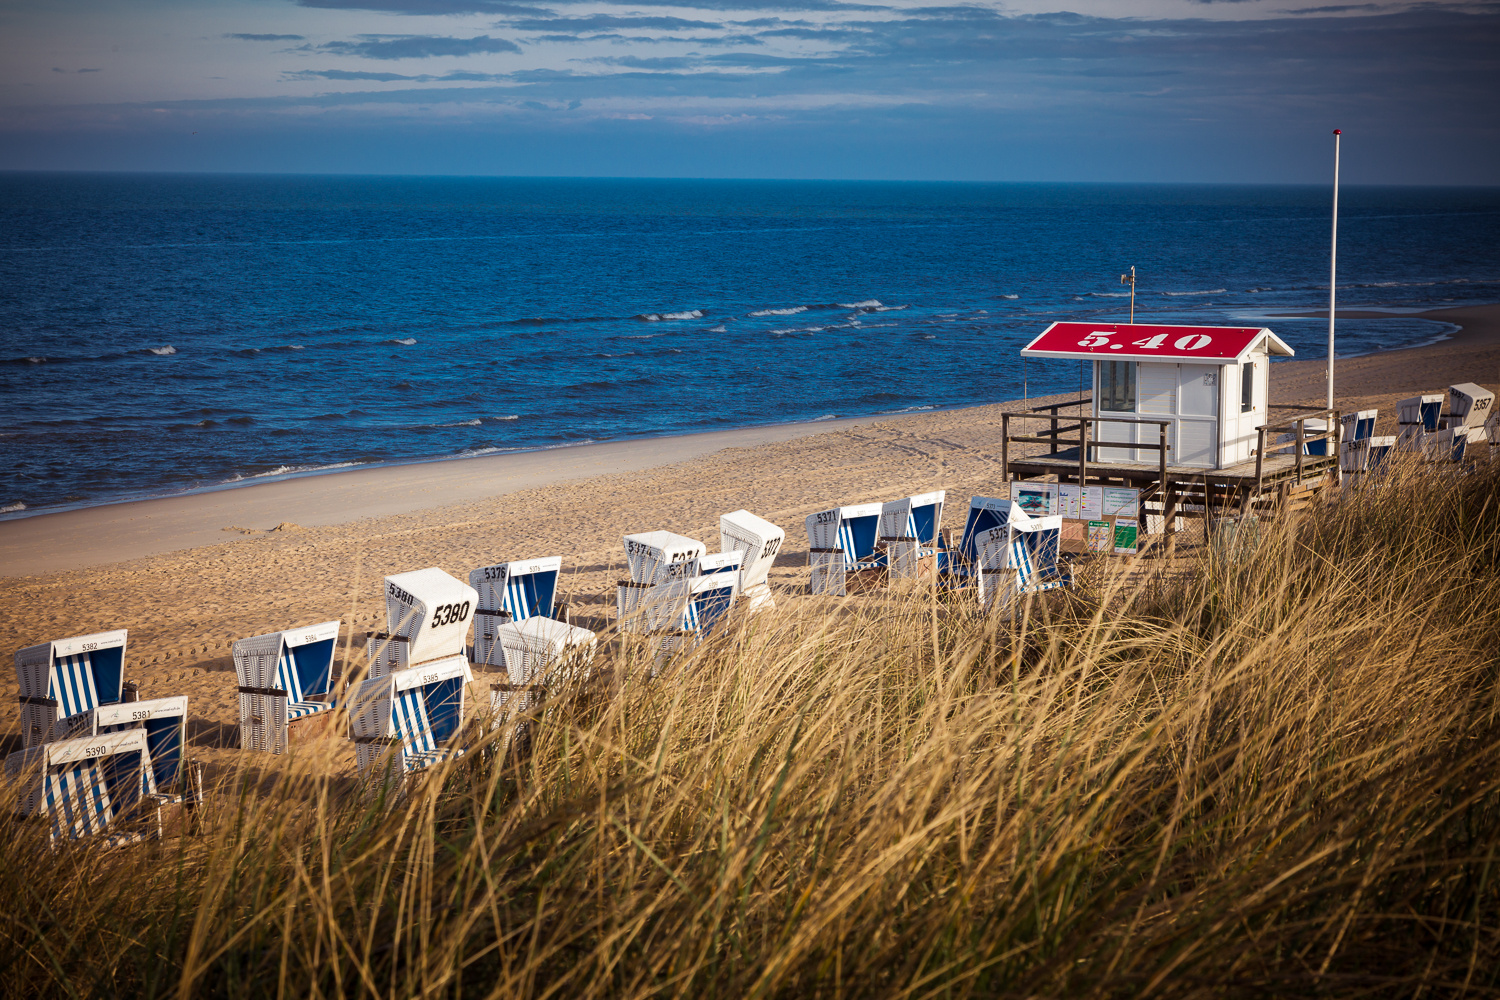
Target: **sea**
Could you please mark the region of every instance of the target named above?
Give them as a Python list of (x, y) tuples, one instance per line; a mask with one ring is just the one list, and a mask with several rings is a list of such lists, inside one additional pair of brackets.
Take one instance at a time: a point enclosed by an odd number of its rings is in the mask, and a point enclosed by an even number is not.
[[(1054, 320), (1125, 321), (1131, 300), (1120, 275), (1136, 267), (1136, 319), (1163, 323), (1269, 325), (1305, 359), (1324, 356), (1327, 321), (1276, 315), (1327, 307), (1331, 195), (1328, 187), (0, 173), (0, 517), (239, 485), (353, 468), (780, 423), (952, 408), (1079, 389), (1078, 362), (1022, 362), (1017, 351)], [(1340, 308), (1376, 307), (1404, 312), (1500, 301), (1500, 189), (1346, 187), (1341, 191), (1337, 283)], [(1448, 324), (1404, 316), (1338, 323), (1341, 357), (1432, 341), (1453, 332)]]

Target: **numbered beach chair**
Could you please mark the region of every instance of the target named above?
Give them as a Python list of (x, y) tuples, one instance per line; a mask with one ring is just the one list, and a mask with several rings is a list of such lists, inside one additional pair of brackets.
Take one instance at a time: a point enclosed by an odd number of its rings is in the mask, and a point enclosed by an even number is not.
[(466, 687), (473, 678), (466, 657), (458, 654), (360, 682), (350, 696), (351, 735), (356, 745), (356, 759), (362, 777), (400, 780), (463, 754), (463, 748), (441, 746), (459, 733), (463, 721)]
[(678, 628), (664, 628), (656, 637), (657, 653), (656, 664), (658, 668), (670, 656), (680, 651), (697, 648), (728, 616), (734, 607), (740, 592), (740, 579), (738, 573), (703, 576), (666, 585), (685, 593), (680, 605), (682, 612)]
[(49, 818), (51, 846), (101, 835), (114, 847), (161, 837), (161, 804), (157, 796), (146, 730), (131, 730), (57, 741), (14, 754), (7, 761), (7, 769), (25, 782), (18, 805), (26, 812), (38, 812)]
[(467, 635), (479, 601), (476, 590), (437, 567), (387, 576), (384, 582), (386, 606), (386, 631), (367, 634), (366, 651), (369, 677), (381, 677), (434, 659), (467, 655)]
[(93, 734), (93, 713), (99, 706), (121, 702), (123, 691), (123, 667), (127, 630), (118, 630), (42, 643), (21, 649), (14, 655), (18, 679), (23, 748), (35, 747), (56, 740)]
[(475, 663), (499, 667), (505, 667), (502, 653), (496, 639), (500, 627), (511, 622), (522, 622), (534, 617), (552, 618), (562, 556), (502, 563), (478, 568), (470, 573), (469, 584), (477, 593), (477, 607), (474, 620), (474, 652), (471, 658)]
[(96, 710), (96, 733), (100, 735), (137, 730), (145, 731), (154, 784), (158, 791), (179, 785), (186, 745), (187, 695), (102, 706)]
[(285, 753), (293, 724), (301, 725), (332, 710), (332, 667), (341, 621), (331, 621), (298, 629), (269, 633), (236, 641), (231, 647), (239, 686), (239, 717), (242, 749)]
[(741, 509), (720, 517), (721, 552), (742, 552), (741, 575), (741, 594), (746, 598), (746, 610), (774, 609), (775, 605), (768, 583), (768, 574), (785, 539), (785, 533), (783, 529), (745, 510)]
[(630, 578), (633, 583), (653, 585), (679, 579), (687, 579), (699, 575), (698, 559), (707, 551), (702, 542), (668, 531), (661, 530), (627, 535), (623, 538)]
[(1450, 386), (1448, 391), (1449, 403), (1449, 425), (1467, 429), (1466, 439), (1470, 444), (1488, 439), (1488, 424), (1494, 416), (1494, 393), (1474, 383), (1463, 383)]
[(940, 490), (890, 501), (882, 505), (881, 524), (881, 541), (885, 544), (891, 579), (914, 579), (921, 575), (922, 560), (927, 559), (935, 567), (945, 495), (945, 491)]
[(549, 691), (574, 679), (586, 679), (591, 670), (597, 648), (597, 638), (594, 632), (547, 618), (534, 617), (525, 621), (507, 624), (499, 628), (497, 642), (502, 647), (507, 673), (507, 681), (491, 684), (492, 728), (500, 726), (509, 715), (536, 710), (541, 706)]
[(807, 516), (805, 525), (809, 540), (809, 562), (811, 569), (810, 593), (844, 597), (848, 593), (849, 577), (863, 572), (869, 577), (883, 575), (887, 565), (886, 554), (879, 549), (879, 541), (882, 503), (871, 503), (833, 508)]
[(1062, 516), (1031, 517), (1015, 505), (1005, 529), (993, 528), (979, 533), (975, 540), (979, 600), (985, 608), (1000, 607), (1013, 616), (1016, 599), (1025, 594), (1037, 593), (1072, 585), (1071, 569), (1059, 560), (1062, 526)]
[(1422, 438), (1438, 430), (1444, 398), (1443, 394), (1425, 394), (1404, 399), (1397, 404), (1398, 420), (1397, 449), (1405, 451), (1422, 451)]
[(705, 576), (723, 574), (741, 574), (744, 556), (742, 552), (736, 551), (703, 554), (699, 560), (699, 576)]
[(1369, 409), (1342, 414), (1340, 418), (1341, 427), (1340, 442), (1340, 468), (1342, 472), (1355, 474), (1365, 471), (1369, 462), (1370, 442), (1378, 415), (1378, 409)]
[(977, 546), (980, 535), (998, 528), (1004, 530), (1008, 527), (1012, 502), (1007, 499), (973, 496), (970, 502), (963, 531), (957, 548), (939, 554), (939, 569), (942, 577), (949, 586), (960, 587), (978, 584), (979, 567)]

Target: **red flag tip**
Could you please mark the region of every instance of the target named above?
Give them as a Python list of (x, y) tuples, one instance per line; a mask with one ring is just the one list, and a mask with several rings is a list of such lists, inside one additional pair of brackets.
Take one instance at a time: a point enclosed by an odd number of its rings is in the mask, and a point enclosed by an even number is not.
[(1340, 129), (1335, 129), (1333, 132), (1334, 135), (1341, 135), (1342, 130)]

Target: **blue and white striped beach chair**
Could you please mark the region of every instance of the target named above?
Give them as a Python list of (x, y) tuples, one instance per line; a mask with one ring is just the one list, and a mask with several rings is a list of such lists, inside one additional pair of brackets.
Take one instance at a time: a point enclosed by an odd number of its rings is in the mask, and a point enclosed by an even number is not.
[(19, 683), (23, 746), (28, 749), (51, 741), (93, 735), (93, 711), (101, 705), (120, 702), (123, 692), (123, 662), (127, 633), (125, 629), (38, 644), (19, 650), (14, 657)]
[(805, 523), (809, 541), (809, 562), (811, 569), (810, 593), (843, 596), (847, 594), (847, 580), (849, 575), (863, 571), (884, 569), (887, 565), (886, 553), (879, 548), (882, 503), (869, 503), (832, 508), (808, 516)]
[(685, 591), (679, 629), (665, 629), (656, 639), (657, 651), (656, 665), (658, 669), (666, 658), (679, 651), (697, 648), (728, 617), (740, 592), (739, 573), (702, 576), (673, 586)]
[(505, 667), (502, 650), (497, 641), (498, 629), (508, 623), (519, 623), (534, 617), (553, 618), (556, 592), (563, 557), (558, 556), (496, 564), (475, 569), (469, 575), (469, 585), (476, 591), (478, 608), (474, 620), (473, 663)]
[(935, 558), (938, 550), (945, 491), (941, 490), (902, 498), (882, 505), (881, 528), (881, 541), (885, 544), (892, 579), (914, 579), (919, 575), (922, 558)]
[(1346, 413), (1341, 416), (1340, 453), (1340, 468), (1343, 473), (1356, 474), (1366, 471), (1370, 458), (1371, 441), (1379, 410), (1370, 409)]
[(592, 631), (548, 618), (534, 617), (524, 622), (510, 623), (499, 627), (497, 641), (502, 647), (508, 679), (491, 684), (491, 728), (498, 727), (512, 713), (531, 711), (539, 707), (554, 687), (576, 680), (586, 679), (591, 671), (597, 648), (597, 636)]
[(242, 749), (284, 753), (288, 744), (289, 728), (293, 723), (332, 710), (334, 702), (323, 697), (331, 691), (334, 654), (341, 622), (331, 621), (299, 629), (275, 632), (236, 641), (231, 648), (239, 685), (239, 711)]
[(139, 729), (146, 733), (155, 787), (160, 790), (176, 786), (180, 778), (186, 744), (187, 695), (102, 706), (95, 711), (95, 733), (104, 734)]
[(361, 682), (350, 697), (351, 734), (355, 743), (358, 768), (367, 777), (381, 772), (400, 779), (465, 753), (462, 747), (442, 746), (461, 732), (467, 684), (473, 680), (466, 657), (457, 655)]
[(1397, 404), (1398, 420), (1397, 449), (1404, 451), (1424, 451), (1424, 438), (1438, 431), (1445, 397), (1443, 394), (1425, 394), (1404, 399)]
[(81, 738), (57, 741), (24, 752), (28, 790), (22, 794), (22, 803), (31, 803), (49, 819), (51, 845), (107, 834), (112, 847), (161, 837), (161, 816), (145, 730), (138, 729)]
[(1012, 503), (1007, 499), (979, 496), (973, 496), (970, 501), (964, 528), (957, 548), (938, 552), (940, 576), (949, 587), (978, 586), (979, 565), (977, 548), (981, 535), (999, 529), (1007, 533)]
[(1072, 585), (1071, 569), (1059, 562), (1062, 524), (1062, 516), (1030, 517), (1017, 505), (1012, 508), (1007, 525), (980, 532), (975, 540), (977, 580), (981, 605), (987, 608), (999, 606), (1009, 615), (1014, 613), (1014, 603), (1018, 597)]

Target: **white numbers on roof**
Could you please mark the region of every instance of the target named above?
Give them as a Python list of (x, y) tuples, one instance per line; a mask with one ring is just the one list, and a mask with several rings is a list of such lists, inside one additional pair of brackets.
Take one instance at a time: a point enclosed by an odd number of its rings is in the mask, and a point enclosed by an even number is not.
[(1182, 337), (1175, 341), (1173, 345), (1176, 349), (1186, 351), (1198, 350), (1207, 346), (1213, 340), (1210, 336), (1203, 334), (1196, 334)]
[(1095, 331), (1086, 335), (1084, 339), (1078, 342), (1079, 346), (1087, 348), (1101, 347), (1108, 343), (1109, 333), (1101, 331)]
[[(1213, 338), (1206, 334), (1199, 333), (1182, 336), (1173, 342), (1172, 346), (1179, 351), (1196, 351), (1209, 347)], [(1094, 349), (1107, 346), (1113, 349), (1121, 349), (1124, 344), (1109, 344), (1111, 333), (1107, 331), (1092, 331), (1077, 343), (1080, 347)], [(1167, 338), (1168, 334), (1159, 334), (1132, 342), (1132, 346), (1146, 350), (1157, 350), (1162, 348)]]

